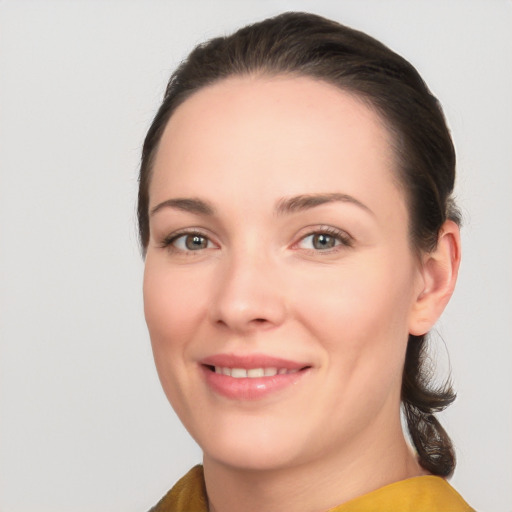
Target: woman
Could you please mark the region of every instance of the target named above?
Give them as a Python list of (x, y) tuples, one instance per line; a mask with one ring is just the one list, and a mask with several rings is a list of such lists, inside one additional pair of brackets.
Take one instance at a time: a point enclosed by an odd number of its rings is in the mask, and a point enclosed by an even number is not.
[[(203, 465), (193, 469), (152, 509), (158, 511), (356, 511), (364, 510), (465, 511), (472, 510), (443, 478), (452, 474), (456, 461), (449, 437), (433, 415), (455, 400), (452, 388), (432, 389), (423, 362), (425, 335), (438, 319), (453, 292), (460, 260), (459, 217), (452, 200), (455, 152), (440, 107), (411, 64), (368, 36), (312, 14), (287, 13), (198, 46), (171, 77), (163, 102), (146, 137), (141, 164), (138, 214), (141, 238), (146, 260), (144, 282), (145, 313), (159, 376), (168, 399), (204, 454)], [(400, 420), (402, 406), (415, 452), (406, 443)]]

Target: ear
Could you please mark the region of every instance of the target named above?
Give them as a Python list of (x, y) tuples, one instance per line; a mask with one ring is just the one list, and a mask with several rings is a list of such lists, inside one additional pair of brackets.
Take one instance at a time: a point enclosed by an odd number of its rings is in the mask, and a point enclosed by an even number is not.
[(432, 328), (445, 308), (453, 292), (457, 278), (461, 255), (460, 244), (460, 230), (455, 222), (448, 220), (441, 227), (436, 248), (422, 257), (420, 271), (421, 277), (418, 295), (411, 311), (409, 326), (409, 333), (418, 336), (425, 334)]

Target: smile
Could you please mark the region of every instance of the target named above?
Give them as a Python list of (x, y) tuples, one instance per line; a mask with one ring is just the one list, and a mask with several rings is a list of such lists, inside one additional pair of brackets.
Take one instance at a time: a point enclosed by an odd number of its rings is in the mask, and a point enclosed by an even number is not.
[(246, 369), (242, 368), (234, 368), (215, 366), (216, 367), (211, 367), (215, 373), (225, 375), (234, 378), (253, 378), (272, 377), (276, 375), (282, 375), (295, 373), (299, 371), (299, 369), (292, 369), (271, 367)]
[(256, 354), (240, 356), (229, 354), (220, 354), (200, 360), (200, 367), (206, 384), (211, 391), (228, 399), (239, 401), (250, 401), (262, 399), (274, 394), (290, 389), (307, 375), (313, 367), (310, 365), (293, 361)]

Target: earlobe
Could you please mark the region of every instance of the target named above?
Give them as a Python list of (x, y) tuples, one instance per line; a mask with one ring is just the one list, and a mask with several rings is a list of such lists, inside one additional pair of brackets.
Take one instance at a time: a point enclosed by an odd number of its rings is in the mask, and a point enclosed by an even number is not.
[(409, 328), (410, 334), (419, 336), (424, 334), (432, 328), (444, 310), (453, 292), (457, 278), (461, 255), (460, 244), (460, 231), (458, 225), (449, 219), (441, 227), (436, 248), (432, 251), (424, 255), (421, 268), (422, 280), (422, 288), (416, 298), (411, 314)]

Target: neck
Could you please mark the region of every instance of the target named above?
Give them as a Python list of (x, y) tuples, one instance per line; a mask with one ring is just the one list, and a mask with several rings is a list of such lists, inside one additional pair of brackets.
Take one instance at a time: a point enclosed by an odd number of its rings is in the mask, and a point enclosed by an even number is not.
[(246, 512), (293, 510), (297, 512), (310, 512), (323, 511), (336, 506), (388, 484), (408, 478), (425, 474), (405, 441), (400, 425), (398, 424), (399, 431), (385, 442), (380, 438), (379, 443), (371, 442), (372, 437), (363, 436), (349, 448), (337, 453), (320, 456), (315, 460), (303, 464), (264, 470), (245, 469), (230, 467), (210, 458), (205, 453), (204, 462), (204, 474), (211, 512), (238, 512), (242, 509)]

